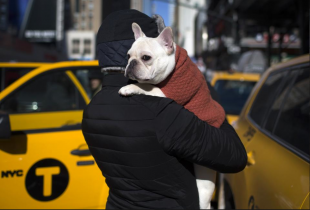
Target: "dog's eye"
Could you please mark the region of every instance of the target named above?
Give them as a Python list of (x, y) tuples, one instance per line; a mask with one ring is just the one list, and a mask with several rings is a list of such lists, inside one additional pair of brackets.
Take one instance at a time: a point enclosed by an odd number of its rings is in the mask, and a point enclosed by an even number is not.
[(145, 55), (141, 58), (145, 61), (147, 61), (151, 59), (151, 57), (146, 55)]
[(128, 56), (128, 61), (130, 59), (130, 55), (128, 53), (127, 58)]

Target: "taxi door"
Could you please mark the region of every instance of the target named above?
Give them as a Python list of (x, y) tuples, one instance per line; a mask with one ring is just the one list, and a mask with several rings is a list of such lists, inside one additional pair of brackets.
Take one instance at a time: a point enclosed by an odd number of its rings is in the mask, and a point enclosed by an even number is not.
[(310, 194), (309, 192), (306, 198), (305, 198), (303, 203), (300, 208), (301, 209), (309, 209), (310, 207), (309, 203), (310, 204), (309, 194)]
[(103, 177), (88, 149), (80, 128), (83, 110), (89, 100), (81, 85), (69, 68), (54, 69), (49, 67), (40, 68), (31, 72), (7, 88), (11, 90), (0, 92), (0, 110), (9, 113), (12, 135), (9, 140), (0, 140), (0, 208), (104, 208), (106, 201), (108, 190)]
[(310, 204), (309, 206), (310, 202), (310, 198), (309, 200), (310, 191), (307, 196), (301, 206), (300, 209), (309, 209), (310, 208)]
[(302, 67), (292, 71), (289, 69), (272, 73), (267, 79), (260, 90), (253, 103), (245, 120), (249, 128), (243, 132), (239, 134), (243, 139), (248, 156), (248, 164), (242, 173), (236, 175), (240, 184), (242, 178), (246, 186), (243, 193), (242, 201), (238, 200), (238, 208), (259, 209), (296, 209), (300, 207), (309, 191), (309, 115), (302, 111), (302, 107), (306, 107), (309, 100), (309, 70)]

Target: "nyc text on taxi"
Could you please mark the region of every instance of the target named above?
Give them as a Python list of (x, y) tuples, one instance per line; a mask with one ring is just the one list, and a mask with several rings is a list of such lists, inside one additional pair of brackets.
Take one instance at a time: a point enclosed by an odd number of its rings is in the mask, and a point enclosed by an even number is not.
[(309, 54), (272, 67), (264, 73), (261, 80), (257, 83), (252, 92), (240, 115), (239, 119), (233, 126), (241, 139), (246, 149), (248, 156), (248, 163), (246, 168), (241, 172), (237, 174), (228, 174), (224, 176), (226, 181), (225, 186), (225, 197), (227, 206), (234, 206), (239, 209), (309, 209), (309, 151), (310, 131), (309, 127), (310, 103), (310, 77)]
[(0, 208), (105, 208), (108, 191), (105, 181), (92, 157), (84, 140), (80, 127), (83, 109), (90, 100), (87, 75), (89, 71), (95, 70), (100, 71), (97, 61), (86, 61), (64, 62), (52, 64), (41, 64), (37, 63), (29, 64), (15, 63), (17, 64), (0, 63), (1, 72), (0, 83), (1, 90), (0, 95), (0, 197)]

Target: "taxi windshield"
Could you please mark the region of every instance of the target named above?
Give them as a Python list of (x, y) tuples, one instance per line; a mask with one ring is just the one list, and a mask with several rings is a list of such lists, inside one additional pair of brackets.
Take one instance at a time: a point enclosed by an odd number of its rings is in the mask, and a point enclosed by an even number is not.
[(28, 68), (29, 67), (25, 68), (21, 67), (22, 68), (12, 67), (0, 67), (0, 92), (2, 91), (11, 84), (35, 68), (36, 67)]
[(252, 81), (229, 80), (228, 80), (219, 80), (215, 83), (214, 87), (217, 92), (219, 99), (220, 103), (223, 107), (227, 115), (228, 114), (235, 115), (239, 115), (242, 109), (256, 82)]

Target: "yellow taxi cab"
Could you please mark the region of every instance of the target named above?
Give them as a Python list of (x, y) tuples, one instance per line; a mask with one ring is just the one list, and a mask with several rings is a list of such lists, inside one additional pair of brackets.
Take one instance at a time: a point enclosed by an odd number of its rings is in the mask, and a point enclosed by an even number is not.
[(310, 77), (309, 54), (272, 67), (264, 73), (260, 81), (256, 84), (243, 109), (238, 120), (233, 125), (246, 149), (248, 156), (248, 161), (247, 166), (242, 172), (235, 174), (228, 174), (224, 175), (225, 182), (224, 187), (226, 207), (234, 207), (238, 209), (309, 209), (309, 161), (310, 117)]
[(108, 192), (108, 188), (102, 175), (88, 149), (81, 131), (81, 124), (83, 109), (89, 102), (91, 97), (89, 86), (88, 74), (93, 71), (100, 71), (97, 61), (74, 61), (72, 62), (61, 62), (53, 64), (13, 64), (9, 65), (5, 64), (0, 65), (1, 72), (0, 83), (0, 193), (0, 208), (100, 208), (105, 208)]
[(48, 63), (40, 63), (34, 62), (30, 63), (26, 62), (0, 62), (0, 80), (1, 84), (0, 89), (0, 93), (5, 88), (24, 75), (30, 71), (34, 69), (44, 65), (48, 65)]
[(243, 73), (237, 72), (231, 73), (222, 71), (224, 72), (214, 72), (212, 77), (211, 84), (213, 86), (217, 93), (220, 104), (222, 105), (226, 113), (227, 120), (231, 124), (238, 119), (238, 117), (245, 103), (253, 88), (256, 83), (260, 78), (260, 74), (256, 73)]

